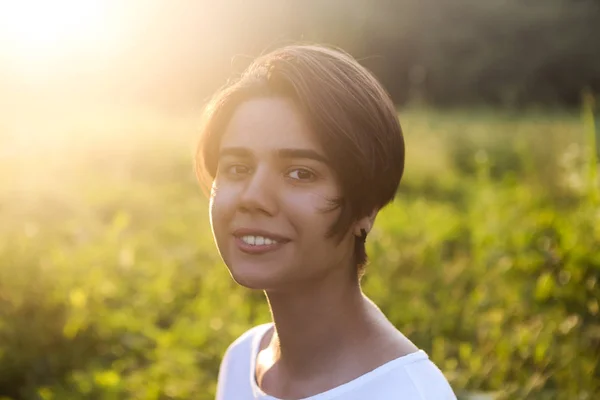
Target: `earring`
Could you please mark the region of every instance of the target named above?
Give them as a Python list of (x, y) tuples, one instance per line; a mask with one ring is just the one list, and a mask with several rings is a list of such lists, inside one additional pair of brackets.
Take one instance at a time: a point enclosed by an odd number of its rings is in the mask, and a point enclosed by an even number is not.
[(361, 234), (360, 239), (362, 243), (365, 243), (366, 241), (367, 233), (365, 229), (364, 228), (360, 230)]

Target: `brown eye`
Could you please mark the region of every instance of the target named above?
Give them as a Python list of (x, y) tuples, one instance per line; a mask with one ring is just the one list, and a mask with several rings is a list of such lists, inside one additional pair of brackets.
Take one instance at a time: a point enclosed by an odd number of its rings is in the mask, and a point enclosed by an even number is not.
[(312, 171), (302, 168), (297, 168), (293, 170), (292, 170), (288, 173), (288, 177), (289, 177), (294, 180), (303, 181), (310, 181), (314, 180), (316, 176)]
[(232, 164), (234, 165), (229, 165), (226, 169), (226, 174), (230, 176), (240, 176), (246, 174), (250, 172), (250, 168), (244, 165), (240, 164)]

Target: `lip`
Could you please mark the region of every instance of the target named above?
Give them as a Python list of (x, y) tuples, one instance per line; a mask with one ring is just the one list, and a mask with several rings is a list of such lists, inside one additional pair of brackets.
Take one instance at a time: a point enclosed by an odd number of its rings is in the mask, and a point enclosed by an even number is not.
[[(289, 238), (276, 234), (270, 232), (265, 230), (249, 228), (240, 228), (233, 231), (233, 235), (237, 246), (242, 252), (249, 254), (262, 254), (275, 251), (291, 240)], [(276, 243), (257, 245), (249, 245), (242, 240), (242, 236), (260, 236), (274, 239)]]

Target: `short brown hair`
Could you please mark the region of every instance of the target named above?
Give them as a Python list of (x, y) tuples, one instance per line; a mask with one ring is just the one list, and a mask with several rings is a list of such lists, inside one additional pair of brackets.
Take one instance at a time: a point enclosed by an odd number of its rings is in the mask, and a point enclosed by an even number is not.
[[(220, 138), (236, 107), (250, 98), (264, 96), (280, 96), (291, 99), (297, 107), (320, 142), (341, 185), (343, 197), (332, 200), (333, 208), (341, 208), (341, 215), (330, 231), (331, 235), (344, 235), (353, 222), (381, 208), (393, 200), (404, 169), (405, 148), (403, 136), (394, 104), (385, 90), (370, 72), (348, 54), (340, 50), (317, 45), (291, 45), (276, 50), (256, 59), (236, 81), (227, 85), (215, 95), (204, 110), (200, 141), (196, 152), (196, 171), (198, 176), (212, 181), (216, 175)], [(357, 239), (355, 247), (355, 258), (357, 266), (361, 272), (367, 259), (363, 240)]]

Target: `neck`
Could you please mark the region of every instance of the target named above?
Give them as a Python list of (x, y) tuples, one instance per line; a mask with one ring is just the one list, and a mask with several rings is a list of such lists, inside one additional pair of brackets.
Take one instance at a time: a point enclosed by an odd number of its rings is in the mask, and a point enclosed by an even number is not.
[(367, 338), (377, 309), (362, 293), (357, 277), (349, 278), (334, 274), (316, 283), (292, 290), (266, 293), (270, 306), (275, 328), (268, 347), (275, 363), (279, 365), (282, 372), (298, 377), (308, 377), (326, 369), (331, 365), (339, 361), (358, 343)]

